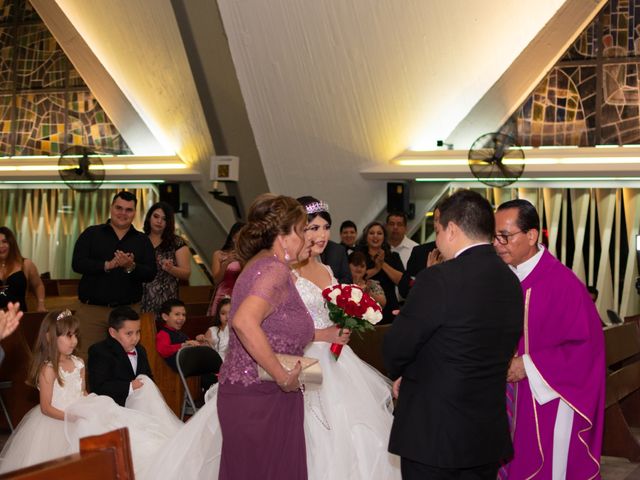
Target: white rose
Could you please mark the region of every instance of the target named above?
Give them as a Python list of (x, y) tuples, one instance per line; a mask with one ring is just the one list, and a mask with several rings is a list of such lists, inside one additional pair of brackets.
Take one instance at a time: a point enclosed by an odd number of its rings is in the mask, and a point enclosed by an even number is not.
[(351, 293), (350, 300), (355, 303), (359, 304), (363, 296), (363, 291), (359, 288), (353, 288), (351, 289)]
[(379, 311), (374, 310), (372, 307), (368, 307), (364, 314), (363, 315), (363, 319), (367, 321), (371, 324), (374, 325), (378, 323), (382, 320), (382, 313)]
[(339, 289), (333, 289), (328, 295), (328, 296), (330, 299), (331, 303), (336, 304), (336, 300), (340, 293)]

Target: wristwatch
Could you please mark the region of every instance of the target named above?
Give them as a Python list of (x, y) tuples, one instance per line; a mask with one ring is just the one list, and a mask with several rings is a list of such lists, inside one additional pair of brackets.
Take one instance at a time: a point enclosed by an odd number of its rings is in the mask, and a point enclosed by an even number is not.
[(133, 272), (135, 270), (136, 266), (135, 261), (130, 267), (125, 270), (128, 274)]

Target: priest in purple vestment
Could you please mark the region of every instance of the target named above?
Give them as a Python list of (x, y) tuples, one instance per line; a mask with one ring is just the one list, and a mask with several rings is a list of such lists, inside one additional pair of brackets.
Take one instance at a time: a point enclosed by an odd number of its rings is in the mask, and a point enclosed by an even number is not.
[(507, 390), (507, 409), (512, 414), (511, 425), (515, 456), (499, 471), (499, 477), (513, 479), (600, 479), (600, 460), (604, 419), (605, 373), (604, 338), (599, 316), (585, 286), (570, 269), (563, 265), (539, 243), (540, 221), (535, 207), (526, 200), (513, 200), (500, 205), (496, 213), (496, 233), (494, 244), (497, 252), (519, 278), (525, 299), (524, 332), (506, 378), (513, 388)]

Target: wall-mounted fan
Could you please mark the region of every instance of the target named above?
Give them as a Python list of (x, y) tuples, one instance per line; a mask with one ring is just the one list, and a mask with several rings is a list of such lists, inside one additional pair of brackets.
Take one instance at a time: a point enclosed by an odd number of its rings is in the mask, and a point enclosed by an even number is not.
[(101, 185), (105, 177), (105, 172), (104, 165), (98, 153), (84, 146), (71, 146), (64, 150), (58, 160), (59, 172), (60, 177), (70, 188), (79, 192), (91, 192), (97, 190)]
[(517, 181), (523, 173), (525, 167), (523, 150), (518, 146), (512, 137), (503, 133), (498, 132), (481, 135), (472, 145), (468, 154), (468, 163), (471, 171), (478, 180), (489, 186), (496, 187), (505, 187)]

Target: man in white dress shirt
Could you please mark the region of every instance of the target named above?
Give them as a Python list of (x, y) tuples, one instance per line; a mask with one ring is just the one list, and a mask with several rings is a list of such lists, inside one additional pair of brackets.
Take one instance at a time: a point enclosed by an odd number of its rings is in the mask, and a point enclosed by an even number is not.
[(388, 235), (388, 240), (392, 252), (398, 253), (405, 269), (407, 268), (407, 263), (414, 247), (418, 245), (417, 243), (406, 236), (407, 224), (407, 217), (405, 213), (401, 212), (392, 212), (388, 214), (386, 221), (386, 227)]

